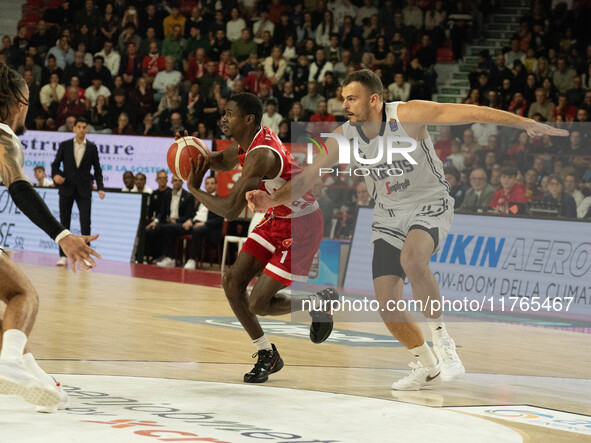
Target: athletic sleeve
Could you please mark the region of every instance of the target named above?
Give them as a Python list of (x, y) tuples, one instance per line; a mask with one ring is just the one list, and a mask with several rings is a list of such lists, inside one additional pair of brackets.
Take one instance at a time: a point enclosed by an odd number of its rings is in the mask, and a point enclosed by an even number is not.
[(28, 181), (20, 180), (12, 183), (9, 187), (9, 192), (15, 204), (31, 221), (49, 235), (54, 240), (63, 232), (68, 230), (55, 219), (46, 204)]

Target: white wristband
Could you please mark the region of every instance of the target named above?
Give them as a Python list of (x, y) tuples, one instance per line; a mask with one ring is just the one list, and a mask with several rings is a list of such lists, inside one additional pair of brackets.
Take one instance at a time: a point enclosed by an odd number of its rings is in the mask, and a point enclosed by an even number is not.
[(65, 229), (55, 238), (55, 243), (58, 244), (62, 239), (71, 234), (71, 233), (69, 230)]

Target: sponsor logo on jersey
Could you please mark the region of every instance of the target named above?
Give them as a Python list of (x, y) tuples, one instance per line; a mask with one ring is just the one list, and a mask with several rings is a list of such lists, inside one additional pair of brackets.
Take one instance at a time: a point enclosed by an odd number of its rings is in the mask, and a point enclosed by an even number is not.
[(386, 182), (386, 186), (387, 194), (389, 195), (393, 192), (398, 192), (399, 190), (403, 191), (407, 189), (410, 185), (410, 181), (411, 180), (407, 179), (402, 182), (397, 182), (392, 184), (391, 182)]
[(396, 132), (398, 129), (398, 125), (396, 119), (392, 118), (391, 118), (389, 120), (389, 125), (390, 129), (392, 132)]

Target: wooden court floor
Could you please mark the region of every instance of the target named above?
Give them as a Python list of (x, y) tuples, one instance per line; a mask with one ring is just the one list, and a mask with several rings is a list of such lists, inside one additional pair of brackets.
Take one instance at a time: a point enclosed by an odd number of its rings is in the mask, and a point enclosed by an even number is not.
[[(41, 302), (37, 323), (29, 340), (33, 353), (49, 373), (64, 374), (128, 375), (142, 377), (160, 377), (233, 383), (242, 383), (242, 375), (252, 367), (254, 348), (244, 330), (174, 320), (169, 317), (233, 317), (222, 290), (218, 288), (101, 273), (100, 267), (94, 271), (74, 274), (64, 269), (20, 263), (21, 267), (37, 288)], [(315, 345), (305, 339), (271, 335), (286, 364), (284, 370), (270, 377), (269, 386), (322, 391), (409, 402), (433, 407), (524, 404), (582, 414), (591, 415), (591, 350), (589, 334), (551, 329), (491, 322), (448, 322), (448, 329), (460, 347), (459, 353), (468, 373), (460, 380), (425, 391), (396, 393), (390, 390), (391, 383), (405, 373), (410, 359), (407, 351), (399, 347), (354, 347), (328, 343)], [(581, 441), (582, 435), (499, 420), (490, 419), (520, 432), (526, 441)], [(380, 322), (335, 324), (335, 328), (384, 335), (388, 332)], [(272, 318), (289, 322), (290, 316)]]

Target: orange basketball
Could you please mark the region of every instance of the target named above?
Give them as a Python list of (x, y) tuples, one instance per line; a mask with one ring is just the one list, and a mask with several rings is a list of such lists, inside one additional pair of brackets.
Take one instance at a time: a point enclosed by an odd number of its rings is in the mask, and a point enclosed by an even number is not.
[(188, 136), (177, 139), (170, 147), (167, 154), (167, 163), (170, 170), (175, 176), (183, 180), (187, 180), (191, 170), (190, 159), (193, 159), (193, 162), (196, 166), (199, 156), (204, 156), (209, 164), (210, 153), (209, 149), (204, 142), (197, 138)]

